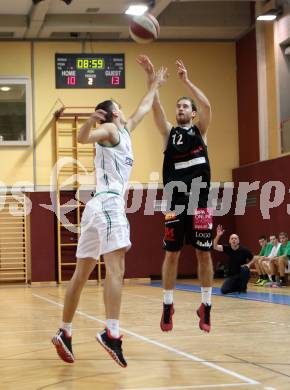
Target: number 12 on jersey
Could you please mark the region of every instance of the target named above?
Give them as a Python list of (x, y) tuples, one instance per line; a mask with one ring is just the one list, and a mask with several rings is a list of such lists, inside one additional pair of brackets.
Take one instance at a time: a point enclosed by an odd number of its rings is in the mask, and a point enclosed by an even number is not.
[[(175, 134), (172, 136), (173, 140), (173, 144), (177, 145), (181, 145), (183, 144), (182, 135), (183, 134)], [(176, 139), (177, 137), (177, 141)]]

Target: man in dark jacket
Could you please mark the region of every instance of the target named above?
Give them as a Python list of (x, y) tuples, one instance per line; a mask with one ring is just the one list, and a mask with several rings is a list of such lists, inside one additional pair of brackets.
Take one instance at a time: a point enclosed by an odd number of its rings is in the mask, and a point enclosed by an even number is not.
[(221, 252), (225, 252), (229, 257), (228, 264), (227, 263), (228, 271), (228, 278), (226, 278), (221, 288), (221, 293), (226, 294), (236, 292), (247, 292), (247, 284), (249, 280), (250, 276), (250, 266), (254, 260), (254, 256), (247, 248), (240, 246), (239, 238), (237, 234), (231, 234), (229, 241), (229, 245), (222, 245), (218, 244), (220, 237), (223, 235), (224, 231), (221, 225), (218, 225), (215, 238), (213, 244), (214, 249)]

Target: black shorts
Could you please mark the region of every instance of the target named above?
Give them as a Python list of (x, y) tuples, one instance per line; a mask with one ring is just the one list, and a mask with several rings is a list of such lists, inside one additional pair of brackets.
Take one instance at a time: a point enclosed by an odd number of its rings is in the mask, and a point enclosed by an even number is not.
[(212, 208), (208, 207), (204, 202), (199, 202), (198, 208), (189, 213), (187, 209), (188, 204), (186, 201), (182, 206), (181, 202), (177, 204), (184, 207), (184, 211), (177, 215), (173, 211), (169, 211), (165, 216), (165, 233), (163, 243), (163, 248), (167, 251), (173, 252), (178, 251), (182, 248), (184, 244), (190, 244), (197, 249), (204, 251), (208, 251), (212, 250), (213, 230), (213, 221)]

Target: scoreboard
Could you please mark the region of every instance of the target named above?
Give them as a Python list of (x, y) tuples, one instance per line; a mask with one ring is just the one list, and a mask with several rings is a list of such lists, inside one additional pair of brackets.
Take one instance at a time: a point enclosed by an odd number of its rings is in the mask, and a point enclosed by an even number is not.
[(125, 61), (124, 54), (81, 54), (55, 53), (55, 74), (56, 88), (60, 89), (65, 88), (75, 88), (79, 89), (84, 88), (113, 88), (125, 88)]

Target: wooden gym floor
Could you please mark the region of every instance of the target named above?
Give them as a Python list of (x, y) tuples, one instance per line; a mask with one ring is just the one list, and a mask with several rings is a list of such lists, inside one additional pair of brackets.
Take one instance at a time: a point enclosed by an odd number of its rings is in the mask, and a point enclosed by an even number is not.
[[(161, 333), (159, 326), (161, 311), (161, 289), (146, 282), (132, 282), (124, 284), (121, 322), (124, 354), (128, 362), (128, 366), (125, 370), (116, 364), (95, 340), (95, 332), (103, 328), (104, 310), (102, 299), (102, 287), (90, 283), (84, 290), (78, 310), (74, 320), (73, 343), (76, 360), (75, 364), (67, 364), (59, 359), (50, 340), (58, 328), (60, 320), (65, 286), (53, 287), (42, 286), (34, 287), (12, 286), (1, 286), (0, 293), (1, 321), (0, 326), (0, 389), (24, 389), (30, 390), (39, 389), (150, 390), (217, 389), (290, 390), (290, 288), (280, 289), (270, 289), (249, 285), (249, 297), (262, 290), (261, 299), (249, 298), (245, 295), (231, 297), (213, 296), (212, 331), (209, 335), (199, 331), (195, 309), (200, 305), (200, 294), (195, 291), (197, 280), (191, 282), (180, 281), (181, 285), (185, 284), (193, 287), (193, 291), (175, 291), (174, 331), (167, 333)], [(270, 303), (265, 301), (267, 296), (273, 300), (282, 303)]]

